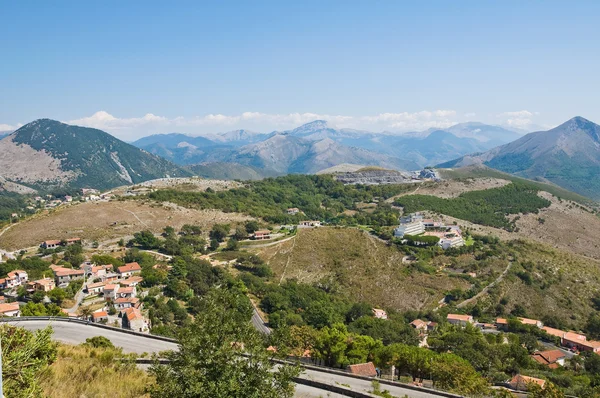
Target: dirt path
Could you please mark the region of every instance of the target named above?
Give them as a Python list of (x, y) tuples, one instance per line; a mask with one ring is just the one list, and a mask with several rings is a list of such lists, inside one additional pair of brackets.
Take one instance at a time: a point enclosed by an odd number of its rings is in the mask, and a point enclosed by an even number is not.
[(143, 225), (148, 228), (150, 228), (147, 224), (140, 219), (135, 212), (121, 208), (122, 207), (116, 207), (121, 210), (122, 210), (131, 214)]
[(250, 245), (241, 245), (240, 247), (244, 249), (248, 249), (261, 248), (268, 247), (280, 244), (288, 241), (295, 238), (298, 235), (293, 235), (293, 236), (277, 241), (262, 244)]
[(396, 198), (409, 195), (413, 195), (416, 194), (421, 187), (423, 183), (424, 182), (418, 182), (417, 185), (417, 187), (413, 192), (409, 193), (402, 193), (398, 195), (393, 196), (385, 200), (386, 203), (393, 203)]
[(514, 261), (515, 260), (511, 259), (508, 264), (506, 268), (500, 276), (494, 281), (488, 285), (477, 294), (474, 296), (460, 303), (455, 307), (461, 308), (475, 301), (479, 298), (486, 294), (490, 289), (503, 280), (503, 279), (509, 271)]
[(280, 286), (282, 284), (285, 274), (286, 270), (290, 262), (293, 252), (296, 242), (295, 238), (294, 240), (290, 251), (290, 255), (289, 255), (285, 266), (284, 267), (279, 283)]
[(7, 231), (15, 225), (17, 224), (11, 224), (5, 228), (1, 231), (0, 232), (0, 236), (1, 236)]

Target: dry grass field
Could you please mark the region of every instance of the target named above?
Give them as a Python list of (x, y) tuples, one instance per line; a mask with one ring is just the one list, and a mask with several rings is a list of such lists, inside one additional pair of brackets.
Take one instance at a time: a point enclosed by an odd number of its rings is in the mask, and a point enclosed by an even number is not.
[(260, 249), (259, 254), (267, 261), (274, 271), (276, 280), (283, 276), (283, 279), (294, 278), (301, 282), (312, 283), (328, 277), (336, 281), (343, 292), (354, 300), (364, 300), (374, 304), (394, 308), (400, 310), (433, 308), (444, 296), (445, 292), (454, 288), (468, 289), (468, 283), (461, 279), (450, 277), (444, 274), (430, 275), (418, 272), (410, 272), (410, 266), (402, 263), (402, 253), (360, 230), (349, 228), (325, 228), (301, 229), (295, 239), (285, 242), (280, 245)]
[(186, 209), (173, 204), (166, 204), (160, 205), (129, 200), (130, 201), (88, 202), (59, 208), (50, 212), (38, 214), (15, 225), (0, 236), (0, 248), (7, 250), (12, 250), (39, 245), (42, 241), (50, 239), (61, 239), (73, 237), (79, 237), (87, 241), (102, 241), (132, 236), (136, 232), (145, 229), (149, 229), (155, 232), (160, 232), (165, 226), (170, 225), (177, 229), (186, 224), (198, 225), (206, 232), (214, 223), (229, 223), (242, 222), (251, 218), (244, 215), (233, 213), (226, 213), (216, 210), (200, 210)]
[[(533, 242), (519, 242), (514, 245), (520, 264), (525, 264), (528, 270), (521, 265), (516, 265), (502, 282), (491, 290), (489, 295), (482, 298), (480, 304), (488, 308), (495, 308), (503, 297), (507, 300), (505, 307), (509, 311), (517, 305), (521, 305), (526, 311), (527, 315), (536, 319), (541, 319), (548, 315), (561, 319), (574, 328), (580, 328), (584, 326), (590, 314), (595, 313), (592, 298), (600, 294), (600, 262)], [(518, 272), (527, 272), (531, 277), (531, 281), (527, 282), (518, 276)]]
[(45, 397), (54, 398), (71, 398), (75, 397), (96, 398), (140, 398), (149, 396), (146, 392), (147, 387), (154, 382), (154, 379), (142, 370), (136, 368), (135, 364), (122, 364), (112, 359), (122, 356), (116, 349), (98, 349), (81, 346), (60, 345), (57, 361), (48, 368), (42, 376), (40, 382), (44, 390)]

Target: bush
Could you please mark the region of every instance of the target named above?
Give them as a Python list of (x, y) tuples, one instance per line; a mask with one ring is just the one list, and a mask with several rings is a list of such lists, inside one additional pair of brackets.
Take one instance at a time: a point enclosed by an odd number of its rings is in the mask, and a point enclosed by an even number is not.
[(96, 337), (87, 338), (84, 344), (83, 342), (83, 345), (89, 346), (95, 348), (114, 348), (114, 346), (112, 342), (107, 338), (103, 336), (94, 336)]

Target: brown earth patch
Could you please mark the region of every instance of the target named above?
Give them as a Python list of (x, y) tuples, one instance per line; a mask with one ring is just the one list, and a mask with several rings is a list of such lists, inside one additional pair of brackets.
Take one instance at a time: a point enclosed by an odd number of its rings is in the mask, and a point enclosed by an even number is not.
[(42, 241), (50, 239), (61, 239), (73, 237), (79, 237), (87, 241), (103, 241), (111, 239), (126, 238), (141, 230), (149, 229), (156, 233), (161, 232), (164, 227), (170, 225), (177, 229), (186, 224), (199, 225), (205, 232), (216, 223), (229, 223), (242, 222), (252, 218), (238, 213), (226, 213), (216, 210), (199, 210), (187, 209), (171, 204), (153, 204), (136, 201), (112, 201), (110, 202), (89, 202), (62, 207), (52, 211), (36, 215), (18, 223), (4, 233), (0, 238), (0, 247), (7, 250), (13, 250), (40, 245)]

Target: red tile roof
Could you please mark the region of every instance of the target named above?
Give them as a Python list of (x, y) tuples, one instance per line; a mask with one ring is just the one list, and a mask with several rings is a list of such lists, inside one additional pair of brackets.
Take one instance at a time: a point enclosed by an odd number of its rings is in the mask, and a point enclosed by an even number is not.
[(141, 270), (141, 266), (136, 262), (132, 262), (134, 263), (128, 263), (123, 266), (118, 268), (118, 272), (121, 273), (128, 272), (139, 271)]
[[(555, 368), (559, 365), (556, 364), (557, 361), (566, 357), (566, 354), (559, 350), (548, 350), (550, 351), (537, 352), (532, 355), (532, 358), (537, 362), (541, 364)], [(550, 366), (555, 365), (557, 366)]]
[(92, 313), (92, 317), (95, 318), (107, 317), (108, 315), (109, 314), (105, 311), (98, 311), (100, 312), (96, 312)]
[(15, 311), (19, 310), (19, 306), (18, 302), (15, 302), (11, 303), (1, 303), (0, 306), (0, 313), (4, 313), (8, 312)]
[(139, 310), (135, 308), (126, 308), (123, 313), (129, 321), (136, 319), (143, 319), (143, 316)]
[(377, 375), (377, 373), (374, 365), (372, 361), (367, 363), (349, 365), (347, 368), (348, 372), (353, 374), (358, 375), (373, 377)]
[(545, 326), (541, 329), (544, 331), (548, 334), (554, 336), (562, 338), (565, 334), (567, 332), (565, 332), (561, 330)]
[(528, 385), (534, 383), (538, 385), (543, 388), (545, 384), (545, 380), (527, 376), (521, 375), (515, 375), (511, 380), (509, 384), (514, 388), (518, 390), (525, 391), (528, 389)]
[(468, 315), (456, 314), (448, 314), (447, 317), (448, 320), (456, 320), (465, 321), (469, 322), (473, 320), (472, 316)]

